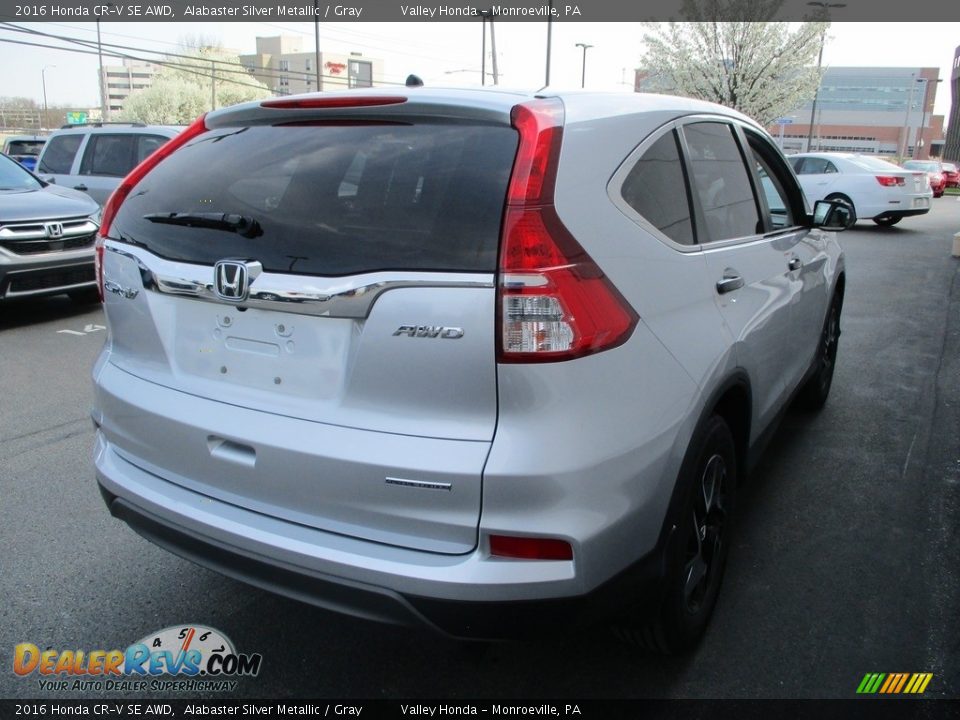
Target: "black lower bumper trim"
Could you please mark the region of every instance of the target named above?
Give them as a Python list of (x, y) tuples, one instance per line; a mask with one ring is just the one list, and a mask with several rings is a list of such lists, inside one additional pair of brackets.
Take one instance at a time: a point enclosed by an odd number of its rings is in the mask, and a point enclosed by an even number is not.
[(227, 576), (272, 592), (327, 609), (366, 619), (402, 625), (425, 625), (454, 638), (492, 640), (539, 637), (608, 619), (624, 611), (654, 613), (659, 608), (662, 571), (661, 552), (651, 553), (590, 593), (575, 597), (526, 601), (469, 602), (400, 594), (387, 589), (309, 573), (304, 570), (247, 554), (207, 538), (201, 538), (157, 518), (110, 492), (100, 485), (100, 492), (112, 515), (125, 522), (140, 535), (168, 551)]

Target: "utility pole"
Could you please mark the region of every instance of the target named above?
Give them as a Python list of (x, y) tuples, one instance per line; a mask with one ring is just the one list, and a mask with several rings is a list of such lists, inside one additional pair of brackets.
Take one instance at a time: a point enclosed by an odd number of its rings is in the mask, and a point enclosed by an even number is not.
[(497, 54), (495, 36), (495, 28), (493, 15), (491, 10), (490, 20), (489, 20), (491, 43), (491, 58), (492, 62), (493, 84), (497, 87), (499, 81), (497, 59)]
[(48, 109), (46, 88), (45, 81), (45, 70), (51, 67), (57, 67), (54, 65), (48, 65), (43, 67), (41, 71), (43, 94), (43, 110), (44, 108), (43, 120), (41, 123), (41, 129), (49, 123), (48, 118)]
[(101, 121), (106, 123), (109, 119), (109, 109), (106, 100), (106, 81), (104, 73), (99, 15), (96, 20), (98, 57), (99, 61), (99, 82), (100, 94), (101, 116)]
[(216, 89), (216, 68), (214, 60), (210, 59), (211, 69), (212, 90), (211, 103), (211, 110), (217, 110)]
[(546, 54), (545, 83), (545, 88), (550, 85), (551, 63), (552, 37), (553, 0), (549, 0), (549, 11), (547, 19), (547, 31)]
[(316, 86), (318, 92), (322, 90), (322, 86), (319, 41), (319, 0), (314, 0), (314, 6), (315, 12), (314, 16), (315, 22), (315, 54)]
[(482, 31), (482, 51), (481, 74), (481, 85), (485, 87), (486, 81), (486, 19), (489, 11), (480, 11), (479, 13), (481, 17)]
[(588, 44), (582, 43), (575, 43), (576, 47), (581, 47), (583, 52), (582, 63), (582, 74), (581, 89), (585, 88), (585, 79), (586, 57), (587, 50), (594, 46)]

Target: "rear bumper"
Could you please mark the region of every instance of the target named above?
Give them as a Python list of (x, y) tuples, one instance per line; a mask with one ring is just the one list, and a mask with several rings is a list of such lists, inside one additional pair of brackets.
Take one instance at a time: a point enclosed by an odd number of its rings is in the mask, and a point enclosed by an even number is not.
[[(571, 562), (529, 562), (492, 559), (480, 550), (467, 557), (452, 557), (385, 547), (285, 523), (269, 529), (242, 519), (251, 512), (219, 503), (150, 475), (121, 459), (98, 432), (95, 458), (100, 492), (112, 515), (158, 546), (219, 573), (278, 594), (333, 611), (384, 623), (427, 627), (453, 638), (494, 640), (539, 636), (612, 616), (629, 608), (632, 612), (653, 613), (659, 605), (664, 547), (648, 554), (599, 587), (583, 594), (563, 595), (563, 589), (575, 588)], [(541, 575), (549, 566), (569, 580), (543, 584), (545, 597), (529, 599), (530, 576)], [(157, 491), (169, 493), (162, 507), (155, 504)], [(275, 534), (280, 525), (288, 525), (283, 536)], [(315, 536), (313, 544), (302, 540), (308, 535)]]

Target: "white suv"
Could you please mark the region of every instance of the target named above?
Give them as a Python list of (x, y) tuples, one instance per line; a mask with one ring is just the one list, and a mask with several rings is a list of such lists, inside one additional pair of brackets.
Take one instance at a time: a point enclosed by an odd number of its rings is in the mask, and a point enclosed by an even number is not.
[(85, 192), (102, 205), (124, 177), (154, 151), (176, 135), (182, 128), (171, 126), (150, 126), (133, 123), (94, 123), (66, 127), (53, 133), (48, 139), (37, 161), (35, 172), (48, 182)]
[(422, 621), (455, 636), (499, 637), (601, 616), (617, 620), (625, 636), (667, 652), (688, 648), (702, 634), (721, 584), (736, 490), (792, 397), (820, 407), (831, 388), (844, 288), (844, 257), (831, 229), (845, 228), (849, 211), (838, 203), (819, 202), (811, 215), (790, 167), (761, 126), (728, 108), (674, 97), (408, 89), (284, 97), (220, 110), (199, 119), (124, 182), (105, 209), (99, 250), (110, 337), (94, 369), (97, 477), (110, 512), (164, 548), (253, 584), (344, 613), (393, 622)]

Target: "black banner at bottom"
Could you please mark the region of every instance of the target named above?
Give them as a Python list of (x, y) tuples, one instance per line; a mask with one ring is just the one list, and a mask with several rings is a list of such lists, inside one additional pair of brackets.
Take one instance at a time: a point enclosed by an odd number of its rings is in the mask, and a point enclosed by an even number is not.
[(921, 698), (865, 698), (849, 700), (442, 700), (319, 700), (293, 701), (261, 700), (91, 700), (0, 700), (0, 718), (39, 718), (54, 720), (77, 717), (116, 718), (164, 718), (170, 720), (195, 720), (199, 718), (243, 717), (284, 718), (435, 718), (442, 720), (457, 717), (513, 718), (624, 719), (637, 720), (649, 718), (689, 719), (731, 717), (740, 720), (779, 718), (826, 720), (833, 718), (868, 718), (872, 720), (960, 717), (960, 700)]

